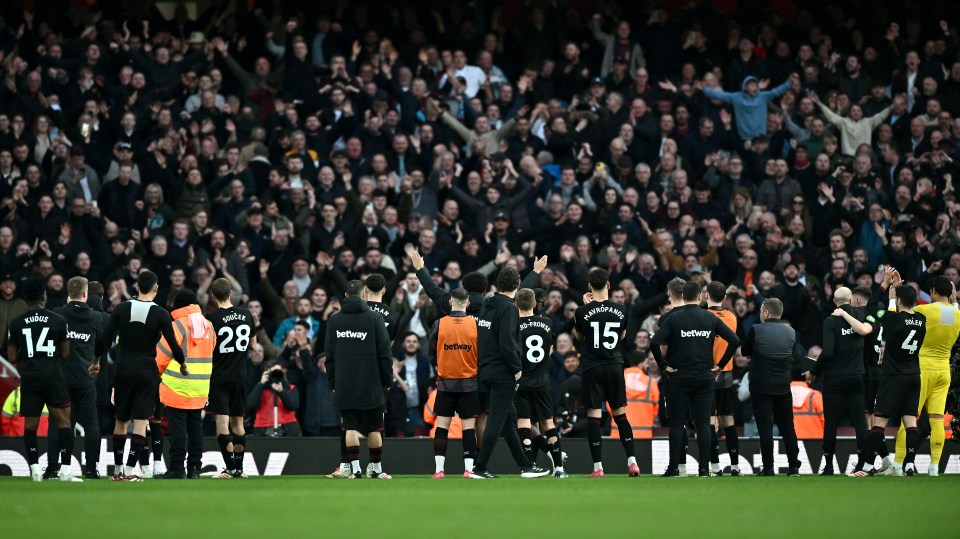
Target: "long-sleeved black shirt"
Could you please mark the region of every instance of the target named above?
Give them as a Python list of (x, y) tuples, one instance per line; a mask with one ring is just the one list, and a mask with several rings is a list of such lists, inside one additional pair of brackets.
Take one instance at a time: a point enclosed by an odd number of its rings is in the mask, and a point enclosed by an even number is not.
[[(849, 324), (841, 317), (831, 315), (827, 317), (823, 324), (823, 337), (822, 352), (812, 372), (818, 376), (824, 374), (826, 384), (831, 379), (860, 376), (864, 375), (863, 349), (864, 343), (864, 337), (857, 334)], [(847, 305), (842, 305), (842, 309), (861, 321), (865, 320), (865, 310)]]
[(671, 383), (681, 383), (688, 381), (713, 380), (711, 371), (714, 366), (713, 349), (715, 336), (719, 336), (730, 344), (718, 364), (721, 368), (725, 366), (740, 343), (739, 337), (721, 320), (713, 314), (695, 305), (689, 304), (671, 310), (671, 316), (661, 319), (661, 324), (651, 341), (651, 350), (662, 371), (668, 366), (659, 347), (664, 344), (669, 346), (670, 367), (678, 371), (671, 375)]
[(349, 297), (343, 300), (341, 312), (331, 316), (327, 326), (325, 344), (327, 375), (335, 392), (335, 399), (339, 410), (368, 410), (382, 408), (385, 404), (383, 388), (389, 387), (392, 379), (390, 341), (383, 317), (371, 309), (359, 298)]
[(745, 339), (741, 345), (741, 354), (751, 357), (750, 378), (750, 390), (769, 395), (781, 395), (790, 393), (791, 372), (793, 353), (796, 343), (796, 331), (784, 321), (778, 319), (751, 326)]
[(519, 313), (512, 299), (498, 293), (485, 300), (478, 318), (478, 376), (480, 380), (491, 380), (499, 378), (512, 377), (523, 369), (520, 357), (521, 350), (519, 342)]
[[(117, 370), (134, 369), (150, 369), (156, 372), (156, 347), (162, 335), (168, 342), (178, 342), (172, 326), (173, 321), (169, 312), (151, 301), (133, 299), (119, 305), (113, 312), (104, 331), (104, 338), (97, 343), (96, 355), (99, 359), (109, 346), (117, 339)], [(173, 346), (171, 350), (175, 360), (182, 365), (187, 362), (181, 347)]]

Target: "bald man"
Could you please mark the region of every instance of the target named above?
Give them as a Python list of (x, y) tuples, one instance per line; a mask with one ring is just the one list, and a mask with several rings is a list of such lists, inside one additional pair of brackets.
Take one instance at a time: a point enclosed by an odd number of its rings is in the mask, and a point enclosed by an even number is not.
[(851, 305), (852, 291), (842, 286), (835, 291), (833, 300), (837, 308), (824, 322), (822, 352), (813, 369), (805, 374), (809, 383), (817, 377), (823, 378), (823, 396), (825, 421), (823, 443), (824, 467), (820, 475), (834, 475), (834, 456), (836, 444), (836, 433), (839, 420), (846, 413), (856, 430), (858, 458), (856, 466), (850, 473), (861, 470), (867, 453), (868, 436), (864, 414), (864, 369), (863, 358), (864, 336), (872, 332), (872, 325), (864, 322), (866, 315), (865, 310)]

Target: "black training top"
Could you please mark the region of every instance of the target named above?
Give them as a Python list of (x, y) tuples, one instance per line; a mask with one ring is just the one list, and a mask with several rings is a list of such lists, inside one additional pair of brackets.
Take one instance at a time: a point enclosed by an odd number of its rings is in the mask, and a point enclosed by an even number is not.
[(54, 312), (63, 316), (68, 325), (67, 338), (70, 342), (70, 355), (67, 361), (61, 366), (65, 382), (70, 387), (87, 387), (95, 384), (96, 378), (89, 374), (88, 369), (96, 357), (95, 353), (97, 345), (102, 338), (104, 330), (102, 317), (87, 304), (73, 300), (66, 305), (54, 310)]
[(520, 357), (521, 350), (519, 342), (519, 313), (512, 299), (499, 293), (484, 300), (482, 310), (477, 318), (478, 332), (478, 379), (483, 380), (490, 380), (498, 378), (513, 377), (517, 373), (522, 371), (522, 363)]
[(713, 380), (711, 370), (714, 366), (713, 349), (715, 337), (719, 336), (730, 344), (717, 365), (722, 369), (730, 359), (740, 343), (739, 337), (721, 320), (713, 314), (692, 303), (672, 309), (673, 314), (664, 322), (661, 316), (661, 325), (651, 340), (651, 350), (660, 368), (664, 370), (667, 366), (659, 345), (665, 344), (669, 346), (670, 362), (669, 366), (678, 372), (671, 375), (671, 381), (697, 381), (702, 379)]
[[(818, 359), (813, 370), (814, 374), (819, 375), (823, 373), (829, 379), (864, 376), (863, 348), (864, 344), (864, 337), (857, 334), (853, 329), (842, 317), (829, 315), (823, 323), (823, 337), (822, 354)], [(853, 316), (858, 320), (865, 321), (865, 310), (847, 305), (842, 305), (842, 309)]]
[(217, 336), (217, 345), (213, 352), (211, 382), (217, 383), (246, 382), (247, 375), (246, 368), (249, 347), (253, 335), (253, 318), (250, 312), (246, 309), (235, 306), (227, 308), (219, 308), (205, 316), (211, 323)]
[[(115, 308), (104, 332), (104, 339), (97, 344), (97, 358), (101, 357), (113, 340), (118, 338), (116, 366), (118, 371), (129, 369), (148, 369), (156, 371), (156, 347), (162, 335), (168, 343), (178, 342), (172, 327), (173, 320), (169, 312), (151, 301), (132, 299)], [(182, 365), (186, 362), (182, 347), (172, 346), (171, 351), (176, 361)]]

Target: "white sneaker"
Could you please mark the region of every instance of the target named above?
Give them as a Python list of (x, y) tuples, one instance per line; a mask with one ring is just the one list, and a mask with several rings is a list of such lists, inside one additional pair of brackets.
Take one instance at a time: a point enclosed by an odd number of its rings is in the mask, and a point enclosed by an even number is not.
[(931, 463), (928, 468), (928, 476), (931, 477), (938, 477), (939, 473), (938, 464), (935, 464)]
[(370, 478), (376, 478), (377, 474), (379, 473), (375, 471), (373, 463), (368, 463), (365, 475)]
[(83, 479), (79, 477), (72, 475), (67, 467), (60, 469), (58, 476), (59, 481), (64, 482), (69, 482), (82, 483)]
[(43, 482), (43, 472), (39, 464), (31, 464), (30, 467), (30, 476), (33, 482)]
[(154, 461), (152, 468), (152, 474), (154, 477), (159, 476), (164, 474), (167, 470), (162, 460), (160, 461)]
[(141, 472), (140, 477), (144, 479), (152, 479), (154, 476), (154, 468), (149, 465), (141, 466)]

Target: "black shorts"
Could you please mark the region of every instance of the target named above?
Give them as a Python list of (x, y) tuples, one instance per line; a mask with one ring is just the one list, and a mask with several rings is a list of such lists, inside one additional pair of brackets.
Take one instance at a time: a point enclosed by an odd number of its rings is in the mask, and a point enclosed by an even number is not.
[(921, 379), (919, 374), (913, 375), (888, 375), (881, 378), (877, 391), (876, 400), (874, 407), (874, 414), (880, 417), (891, 418), (897, 418), (905, 416), (918, 416), (921, 385)]
[(118, 372), (116, 377), (114, 396), (116, 418), (121, 421), (138, 420), (146, 420), (153, 417), (157, 410), (160, 378), (156, 372), (140, 370)]
[(519, 389), (515, 396), (515, 405), (518, 418), (529, 419), (534, 422), (541, 421), (553, 418), (552, 405), (550, 393), (548, 390), (527, 390)]
[(32, 373), (24, 376), (21, 381), (20, 414), (25, 417), (38, 417), (42, 415), (44, 406), (51, 408), (67, 408), (71, 406), (70, 394), (60, 372), (47, 375)]
[(372, 432), (382, 432), (384, 423), (384, 410), (379, 409), (353, 410), (341, 410), (342, 426), (345, 431), (353, 430), (364, 434), (368, 434)]
[(731, 387), (732, 388), (715, 389), (714, 406), (714, 416), (730, 416), (734, 415), (736, 397), (736, 389)]
[(210, 408), (213, 413), (217, 415), (225, 415), (233, 417), (244, 417), (246, 393), (242, 382), (212, 382), (210, 386), (209, 397)]
[(878, 391), (879, 384), (879, 380), (871, 379), (868, 374), (864, 376), (865, 398), (865, 411), (868, 415), (874, 413), (875, 407), (875, 403)]
[(624, 368), (622, 364), (609, 364), (595, 367), (584, 372), (582, 376), (582, 402), (586, 409), (602, 409), (606, 401), (612, 409), (625, 407), (627, 403), (624, 374)]
[(436, 397), (434, 405), (434, 414), (439, 417), (452, 417), (457, 413), (461, 419), (469, 419), (476, 418), (480, 412), (479, 396), (477, 392), (464, 392), (438, 391)]

